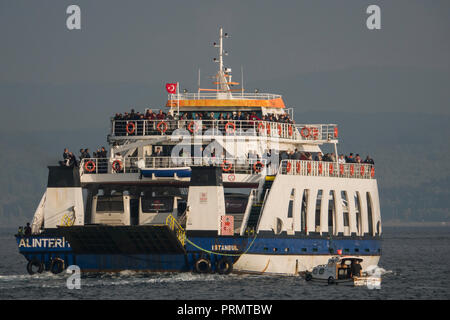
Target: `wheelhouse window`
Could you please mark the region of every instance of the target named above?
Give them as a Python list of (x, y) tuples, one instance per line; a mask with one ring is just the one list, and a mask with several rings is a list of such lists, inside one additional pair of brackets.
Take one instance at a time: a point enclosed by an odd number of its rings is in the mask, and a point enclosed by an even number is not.
[(335, 206), (335, 191), (331, 190), (329, 194), (328, 209), (328, 229), (330, 234), (332, 234), (334, 233), (333, 226), (335, 226), (335, 216), (336, 218), (335, 211), (336, 213)]
[(172, 212), (173, 208), (173, 198), (154, 197), (156, 198), (142, 198), (142, 212), (146, 213), (165, 212)]
[(122, 196), (99, 196), (97, 199), (96, 212), (99, 213), (107, 212), (112, 213), (123, 213), (124, 211), (123, 198)]

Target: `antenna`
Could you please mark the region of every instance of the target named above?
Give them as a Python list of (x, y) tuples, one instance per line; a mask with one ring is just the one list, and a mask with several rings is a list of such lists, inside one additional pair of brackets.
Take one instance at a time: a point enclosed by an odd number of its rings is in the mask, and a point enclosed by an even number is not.
[(200, 67), (198, 70), (198, 91), (200, 94)]
[(243, 95), (244, 92), (244, 87), (243, 72), (243, 67), (241, 64), (241, 91)]
[(222, 27), (220, 27), (219, 32), (219, 43), (213, 42), (213, 46), (219, 49), (219, 54), (218, 59), (214, 57), (213, 61), (219, 63), (219, 69), (217, 73), (217, 90), (220, 91), (230, 93), (230, 88), (228, 84), (231, 83), (231, 68), (224, 68), (224, 64), (223, 57), (224, 55), (228, 55), (228, 52), (224, 51), (223, 46), (223, 38), (229, 38), (228, 33), (224, 33)]

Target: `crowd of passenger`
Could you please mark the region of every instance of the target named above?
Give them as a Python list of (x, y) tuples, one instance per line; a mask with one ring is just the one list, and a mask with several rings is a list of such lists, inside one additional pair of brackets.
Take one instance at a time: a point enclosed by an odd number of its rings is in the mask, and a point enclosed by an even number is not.
[(79, 165), (83, 159), (95, 158), (98, 159), (106, 159), (107, 157), (107, 151), (104, 146), (95, 151), (94, 150), (92, 158), (91, 156), (88, 148), (82, 149), (80, 149), (79, 161), (77, 158), (73, 153), (68, 150), (68, 148), (65, 148), (63, 154), (63, 160), (58, 163), (62, 166), (73, 167), (79, 167)]
[(316, 161), (333, 162), (338, 162), (339, 164), (352, 163), (374, 164), (374, 161), (368, 154), (363, 161), (359, 154), (354, 155), (352, 152), (348, 155), (340, 154), (336, 161), (336, 157), (334, 153), (327, 153), (323, 154), (321, 153), (317, 153), (313, 156), (312, 152), (301, 152), (296, 149), (293, 151), (280, 151), (280, 160), (305, 160)]
[(185, 112), (179, 115), (175, 114), (174, 116), (170, 110), (166, 113), (160, 109), (156, 114), (152, 109), (148, 109), (143, 113), (137, 112), (132, 108), (130, 112), (116, 113), (113, 119), (116, 120), (203, 120), (242, 121), (268, 121), (282, 123), (288, 123), (293, 124), (294, 120), (287, 114), (271, 114), (258, 116), (256, 112), (239, 111), (214, 113), (215, 112)]

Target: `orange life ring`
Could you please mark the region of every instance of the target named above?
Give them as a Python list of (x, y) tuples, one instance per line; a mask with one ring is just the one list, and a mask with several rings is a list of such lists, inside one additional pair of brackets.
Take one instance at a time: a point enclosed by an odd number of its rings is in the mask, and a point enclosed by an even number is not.
[(267, 123), (267, 127), (266, 125), (267, 129), (267, 135), (271, 135), (271, 128), (270, 123)]
[[(166, 132), (168, 128), (168, 124), (166, 122), (162, 121), (158, 123), (157, 128), (158, 131), (164, 133)], [(161, 129), (161, 125), (164, 125), (164, 129)]]
[[(112, 170), (113, 168), (114, 172), (120, 172), (122, 169), (122, 162), (120, 160), (117, 160), (113, 161), (112, 166)], [(117, 167), (118, 164), (118, 169)]]
[(323, 167), (322, 162), (319, 162), (318, 168), (318, 172), (321, 176), (323, 169)]
[(335, 127), (334, 130), (334, 137), (337, 138), (338, 136), (338, 127)]
[[(96, 167), (94, 161), (90, 160), (88, 161), (84, 164), (84, 168), (87, 172), (91, 172), (90, 173), (94, 171)], [(89, 168), (89, 164), (91, 165)]]
[(311, 172), (311, 168), (312, 170), (311, 165), (311, 164), (309, 161), (307, 164), (307, 170), (310, 175)]
[(312, 131), (311, 135), (314, 137), (314, 139), (318, 139), (319, 131), (319, 129), (317, 128), (312, 128), (311, 132)]
[(344, 175), (344, 165), (342, 164), (340, 164), (340, 175)]
[[(235, 124), (231, 122), (227, 122), (226, 126), (225, 124), (225, 129), (226, 133), (231, 133), (231, 134), (235, 132), (236, 128)], [(230, 131), (228, 130), (231, 125), (232, 127), (232, 131)]]
[[(304, 138), (308, 138), (310, 136), (311, 132), (310, 128), (306, 127), (303, 127), (300, 132), (301, 136)], [(304, 132), (305, 128), (306, 129), (308, 133), (306, 135)]]
[(289, 125), (288, 128), (288, 133), (290, 137), (291, 135), (292, 137), (293, 133), (292, 125)]
[[(229, 172), (232, 168), (232, 163), (228, 162), (230, 161), (225, 160), (223, 161), (221, 166), (223, 171), (225, 172)], [(224, 166), (227, 165), (226, 167)]]
[(334, 168), (333, 163), (330, 163), (329, 166), (329, 174), (333, 174)]
[(300, 173), (301, 169), (301, 162), (298, 161), (296, 164), (296, 168), (298, 175)]
[(262, 172), (261, 171), (264, 166), (264, 164), (262, 164), (258, 159), (258, 161), (254, 163), (253, 168), (256, 173)]
[[(198, 132), (199, 128), (199, 125), (197, 124), (193, 121), (191, 121), (188, 126), (188, 129), (191, 133)], [(194, 128), (191, 127), (194, 125)]]
[(290, 172), (292, 164), (291, 166), (291, 162), (287, 162), (286, 170), (288, 174)]
[(261, 134), (263, 132), (265, 128), (264, 123), (260, 122), (258, 124), (258, 130)]
[[(134, 122), (129, 122), (126, 127), (126, 130), (128, 134), (133, 134), (135, 132), (136, 126)], [(130, 131), (130, 124), (132, 128)]]
[(354, 165), (352, 165), (354, 164), (350, 165), (350, 176), (353, 176), (354, 172)]
[(375, 170), (373, 166), (371, 169), (371, 177), (373, 178), (375, 174)]
[(277, 127), (278, 131), (278, 135), (281, 136), (282, 134), (282, 129), (281, 124), (278, 124)]
[(365, 170), (364, 166), (363, 164), (360, 168), (360, 175), (363, 176), (364, 176)]

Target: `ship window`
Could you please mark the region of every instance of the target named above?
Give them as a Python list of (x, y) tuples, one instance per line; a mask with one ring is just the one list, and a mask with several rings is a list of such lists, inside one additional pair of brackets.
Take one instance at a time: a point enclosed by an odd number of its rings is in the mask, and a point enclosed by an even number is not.
[(287, 217), (290, 218), (294, 217), (293, 216), (293, 202), (295, 201), (291, 200), (290, 199), (288, 209), (288, 213)]
[(308, 200), (309, 190), (305, 189), (303, 193), (301, 209), (301, 231), (306, 233), (307, 229), (307, 208)]
[(324, 268), (320, 268), (319, 270), (319, 274), (323, 274), (324, 272)]
[(315, 220), (316, 232), (318, 232), (320, 227), (320, 217), (321, 207), (322, 195), (323, 191), (322, 190), (318, 190), (317, 194), (316, 203)]
[(359, 252), (359, 248), (355, 248), (354, 250), (355, 252)]
[(349, 225), (349, 214), (348, 212), (344, 212), (343, 216), (344, 222), (344, 227), (348, 227)]
[(317, 252), (318, 250), (318, 248), (313, 248), (313, 252)]
[(369, 230), (368, 230), (370, 235), (373, 235), (373, 226), (372, 209), (372, 200), (369, 192), (366, 193), (367, 203), (368, 220), (368, 224)]
[(307, 252), (307, 248), (302, 248), (301, 251), (303, 252)]
[(355, 202), (356, 221), (357, 234), (360, 235), (361, 235), (361, 205), (359, 192), (357, 191), (354, 198)]
[(123, 213), (124, 211), (123, 198), (121, 195), (120, 197), (114, 196), (102, 196), (97, 198), (97, 204), (96, 209), (97, 213), (107, 212), (118, 213)]
[(347, 191), (341, 191), (341, 198), (342, 206), (344, 228), (349, 226), (349, 207), (348, 196)]
[(328, 208), (328, 230), (330, 234), (334, 234), (333, 229), (334, 224), (335, 226), (335, 193), (334, 191), (330, 191), (329, 195)]
[(142, 198), (142, 212), (146, 213), (163, 212), (172, 212), (173, 206), (173, 198), (167, 197), (157, 197), (155, 198)]

